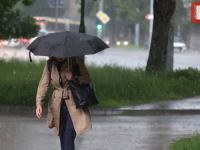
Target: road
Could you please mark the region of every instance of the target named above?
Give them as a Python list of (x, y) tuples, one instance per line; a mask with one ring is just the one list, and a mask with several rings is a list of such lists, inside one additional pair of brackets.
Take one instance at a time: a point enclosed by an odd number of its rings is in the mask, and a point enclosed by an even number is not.
[[(111, 48), (99, 53), (98, 53), (94, 55), (90, 55), (86, 56), (86, 63), (89, 64), (94, 63), (94, 64), (102, 66), (106, 64), (112, 64), (110, 65), (116, 64), (120, 66), (126, 67), (134, 69), (139, 67), (144, 68), (145, 68), (148, 59), (149, 51), (145, 50), (137, 50), (131, 51), (123, 50), (116, 48)], [(184, 69), (190, 67), (196, 68), (200, 69), (200, 51), (195, 51), (189, 50), (183, 53), (176, 51), (174, 53), (174, 69)], [(0, 49), (0, 58), (6, 58), (4, 59), (11, 58), (15, 57), (13, 58), (29, 59), (28, 51), (23, 48), (24, 49), (6, 48), (4, 47)], [(47, 59), (47, 57), (37, 56), (37, 57), (32, 54), (33, 60), (36, 61), (44, 59)]]
[[(98, 53), (94, 55), (88, 55), (86, 58), (86, 62), (90, 63), (94, 63), (98, 65), (102, 66), (105, 64), (117, 64), (117, 65), (126, 67), (134, 69), (135, 68), (142, 67), (140, 68), (145, 68), (147, 63), (149, 52), (150, 51), (144, 50), (139, 50), (129, 51), (112, 48), (107, 50), (106, 50), (103, 52)], [(179, 52), (180, 51), (175, 51), (174, 54), (174, 69), (185, 69), (189, 67), (197, 68), (200, 69), (200, 51), (187, 51), (183, 53)]]
[[(161, 149), (165, 143), (171, 140), (195, 134), (197, 130), (200, 133), (200, 122), (199, 115), (187, 115), (181, 116), (175, 115), (177, 116), (92, 116), (92, 121), (93, 129), (76, 137), (76, 150), (161, 150)], [(45, 115), (41, 120), (37, 119), (35, 115), (28, 115), (24, 114), (20, 115), (14, 114), (0, 114), (0, 150), (51, 150), (60, 149), (60, 142), (59, 137), (55, 134), (54, 130), (46, 127), (47, 119)]]

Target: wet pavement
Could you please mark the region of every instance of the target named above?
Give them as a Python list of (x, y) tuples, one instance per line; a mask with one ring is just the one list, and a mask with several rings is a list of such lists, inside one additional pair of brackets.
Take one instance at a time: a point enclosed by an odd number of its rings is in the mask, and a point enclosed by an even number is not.
[(118, 109), (121, 110), (200, 110), (200, 96), (197, 96), (197, 97), (182, 99), (184, 100), (173, 100), (163, 101), (155, 102), (147, 104), (144, 104), (132, 106), (125, 106)]
[[(116, 64), (120, 66), (126, 67), (134, 69), (139, 67), (144, 69), (147, 63), (149, 52), (148, 50), (125, 50), (121, 49), (114, 47), (116, 48), (111, 48), (104, 51), (96, 54), (94, 55), (87, 55), (86, 58), (86, 62), (87, 64), (91, 64), (93, 63), (97, 65), (102, 66), (106, 64), (110, 64), (111, 65)], [(197, 68), (200, 69), (200, 52), (196, 51), (189, 50), (182, 53), (176, 50), (174, 53), (174, 69), (185, 69), (189, 67)], [(11, 58), (17, 58), (29, 60), (29, 56), (28, 52), (29, 51), (24, 48), (16, 48), (0, 47), (0, 58), (8, 59)], [(47, 57), (39, 56), (34, 56), (32, 53), (32, 58), (34, 62), (47, 59)]]
[[(180, 116), (176, 115), (174, 116), (92, 116), (92, 121), (93, 129), (87, 132), (77, 136), (76, 141), (76, 150), (161, 150), (164, 144), (171, 140), (195, 134), (197, 131), (200, 132), (200, 115), (188, 115)], [(0, 114), (0, 150), (51, 150), (60, 149), (60, 144), (59, 137), (55, 134), (54, 130), (46, 127), (47, 119), (45, 115), (41, 120), (37, 119), (35, 115), (27, 115), (23, 114), (19, 115), (15, 114)]]
[[(120, 66), (131, 68), (133, 69), (136, 68), (141, 67), (139, 68), (144, 68), (146, 67), (149, 54), (149, 51), (147, 50), (124, 50), (117, 48), (111, 48), (99, 53), (98, 53), (94, 55), (87, 55), (86, 58), (86, 62), (90, 64), (91, 63), (98, 64), (96, 65), (102, 66), (106, 64), (116, 64)], [(196, 68), (200, 69), (200, 52), (196, 51), (189, 50), (182, 53), (179, 51), (174, 51), (174, 69), (186, 69), (189, 67)]]

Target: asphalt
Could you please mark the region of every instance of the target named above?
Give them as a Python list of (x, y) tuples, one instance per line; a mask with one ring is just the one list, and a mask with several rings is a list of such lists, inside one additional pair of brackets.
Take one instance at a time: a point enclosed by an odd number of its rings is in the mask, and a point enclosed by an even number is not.
[[(199, 124), (200, 125), (199, 119), (200, 109), (200, 96), (179, 100), (174, 100), (162, 101), (139, 105), (127, 106), (115, 109), (96, 109), (90, 108), (90, 112), (93, 118), (94, 130), (88, 133), (78, 136), (77, 141), (76, 139), (77, 150), (88, 149), (106, 150), (119, 149), (128, 150), (132, 149), (149, 150), (169, 150), (170, 145), (175, 141), (185, 137), (192, 137), (197, 130), (200, 134)], [(47, 138), (46, 144), (51, 144), (54, 138), (54, 146), (47, 146), (48, 150), (53, 149), (58, 149), (59, 145), (59, 139), (52, 135), (55, 133), (48, 133), (49, 129), (46, 129), (47, 108), (43, 108), (43, 117), (40, 122), (35, 115), (35, 107), (21, 106), (0, 106), (0, 134), (0, 138), (0, 142), (0, 148), (7, 150), (13, 149), (44, 149), (45, 147), (40, 143), (39, 148), (34, 147), (34, 142), (36, 143), (39, 141), (31, 139), (35, 137), (40, 136), (38, 139)], [(27, 140), (22, 135), (34, 141), (32, 142), (28, 141), (25, 145), (16, 143), (19, 139), (19, 143), (22, 143)], [(16, 147), (8, 146), (7, 140), (10, 139)], [(16, 136), (12, 136), (11, 131), (16, 132)], [(98, 140), (93, 141), (91, 137)], [(119, 142), (123, 142), (118, 147)], [(23, 139), (15, 138), (18, 136)], [(28, 125), (31, 128), (29, 132)], [(24, 135), (26, 133), (31, 133), (27, 135)], [(143, 118), (145, 120), (140, 122)], [(11, 125), (10, 127), (5, 124)], [(42, 137), (40, 135), (42, 131)], [(137, 142), (134, 144), (131, 142)]]
[[(145, 68), (147, 63), (149, 52), (148, 50), (126, 50), (120, 49), (116, 47), (111, 47), (113, 48), (106, 49), (105, 51), (98, 53), (94, 55), (87, 55), (86, 58), (86, 64), (90, 64), (94, 63), (95, 65), (102, 66), (107, 64), (108, 65), (116, 65), (125, 67), (133, 69), (140, 68)], [(200, 69), (200, 51), (199, 51), (188, 50), (183, 53), (176, 51), (174, 53), (174, 69), (186, 69), (189, 67), (196, 68)], [(13, 47), (14, 48), (4, 47), (0, 48), (0, 58), (7, 59), (18, 58), (24, 60), (29, 60), (29, 56), (28, 52), (25, 48), (25, 47), (17, 49)], [(44, 60), (48, 59), (48, 57), (40, 56), (34, 56), (33, 54), (31, 55), (33, 62), (39, 62), (40, 60)]]
[[(200, 132), (200, 122), (199, 115), (166, 115), (164, 116), (92, 116), (92, 125), (93, 129), (76, 137), (75, 144), (76, 150), (161, 150), (165, 144), (170, 141), (179, 139), (183, 137), (194, 135), (196, 132)], [(35, 115), (25, 114), (0, 114), (0, 149), (3, 150), (60, 150), (60, 142), (59, 138), (55, 133), (53, 129), (47, 128), (46, 123), (47, 119), (44, 115), (42, 119), (38, 119)]]
[(196, 114), (200, 114), (200, 96), (198, 96), (196, 97), (188, 98), (180, 100), (173, 100), (163, 101), (153, 102), (148, 104), (144, 104), (132, 106), (125, 106), (118, 109), (119, 110), (133, 112), (132, 114), (135, 115), (183, 115)]

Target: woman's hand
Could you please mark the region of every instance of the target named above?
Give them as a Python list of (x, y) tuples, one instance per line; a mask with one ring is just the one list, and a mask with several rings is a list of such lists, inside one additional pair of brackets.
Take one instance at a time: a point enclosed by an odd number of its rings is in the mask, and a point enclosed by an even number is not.
[(68, 73), (66, 73), (66, 77), (68, 80), (72, 80), (72, 73), (70, 72)]
[(36, 116), (40, 119), (42, 118), (42, 114), (41, 116), (42, 112), (42, 106), (40, 105), (38, 105), (36, 111)]

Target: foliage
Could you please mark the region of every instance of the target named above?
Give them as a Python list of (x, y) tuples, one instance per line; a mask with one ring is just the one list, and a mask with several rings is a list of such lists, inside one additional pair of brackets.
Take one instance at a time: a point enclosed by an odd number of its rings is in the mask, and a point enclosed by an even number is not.
[[(149, 28), (149, 21), (145, 19), (145, 15), (150, 13), (150, 0), (149, 1), (143, 0), (135, 1), (137, 0), (125, 0), (127, 1), (121, 0), (104, 0), (104, 12), (105, 12), (111, 17), (112, 17), (110, 14), (111, 6), (114, 6), (114, 11), (116, 14), (115, 18), (111, 18), (111, 21), (114, 20), (115, 22), (115, 32), (116, 34), (123, 30), (125, 30), (128, 28), (132, 29), (133, 33), (134, 33), (135, 24), (140, 22), (140, 42), (143, 43), (147, 40)], [(186, 30), (189, 26), (189, 22), (190, 22), (189, 18), (187, 14), (188, 8), (185, 8), (182, 0), (176, 0), (177, 5), (175, 15), (175, 31), (175, 35), (177, 34), (179, 25), (181, 27), (180, 29), (183, 37), (186, 42), (186, 37), (189, 31), (190, 30)], [(86, 5), (87, 9), (84, 11), (86, 11), (86, 15), (89, 15), (94, 18), (98, 9), (98, 4), (99, 0), (96, 0), (96, 3), (94, 0), (92, 1), (86, 1)], [(107, 30), (110, 31), (110, 27), (107, 27)], [(108, 22), (108, 26), (109, 26), (111, 22)]]
[(39, 30), (39, 26), (35, 24), (35, 22), (34, 18), (29, 15), (25, 17), (22, 17), (23, 13), (21, 9), (17, 8), (15, 8), (15, 5), (20, 2), (26, 6), (29, 6), (35, 2), (34, 0), (2, 0), (0, 4), (0, 39), (21, 38), (19, 37), (26, 38), (30, 38), (36, 36)]
[(183, 138), (178, 141), (177, 141), (171, 145), (170, 150), (199, 150), (200, 148), (200, 135), (199, 133), (195, 133), (197, 134), (191, 138)]
[[(145, 18), (145, 15), (149, 13), (149, 7), (150, 9), (149, 2), (150, 1), (142, 0), (138, 1), (134, 0), (126, 0), (128, 1), (120, 0), (104, 0), (104, 12), (106, 12), (110, 17), (113, 15), (110, 15), (110, 8), (113, 7), (114, 9), (114, 13), (116, 13), (116, 17), (112, 18), (111, 19), (115, 21), (116, 31), (116, 33), (118, 28), (119, 30), (122, 26), (131, 28), (134, 30), (135, 23), (140, 23), (141, 27), (141, 31), (145, 30), (145, 32), (148, 28), (148, 22)], [(86, 14), (90, 14), (91, 17), (95, 17), (95, 15), (98, 10), (98, 1), (94, 2), (88, 1), (90, 2), (86, 2), (86, 5), (90, 5), (89, 9), (87, 11), (86, 9)]]
[[(120, 106), (137, 104), (148, 103), (156, 101), (166, 100), (173, 99), (180, 99), (193, 96), (200, 95), (200, 71), (196, 69), (191, 68), (183, 70), (177, 70), (173, 72), (160, 73), (155, 76), (146, 74), (143, 69), (136, 69), (134, 70), (127, 68), (120, 67), (115, 65), (111, 66), (106, 65), (102, 67), (100, 67), (93, 65), (87, 65), (88, 70), (90, 74), (97, 98), (100, 102), (100, 104), (94, 107), (102, 108), (113, 107), (120, 107)], [(43, 61), (39, 63), (32, 63), (13, 59), (13, 60), (7, 62), (4, 60), (0, 60), (0, 64), (1, 68), (0, 73), (0, 105), (16, 105), (35, 106), (35, 100), (38, 84), (41, 77), (45, 62)], [(46, 97), (45, 101), (44, 106), (46, 106), (49, 98), (54, 88), (51, 86)]]

